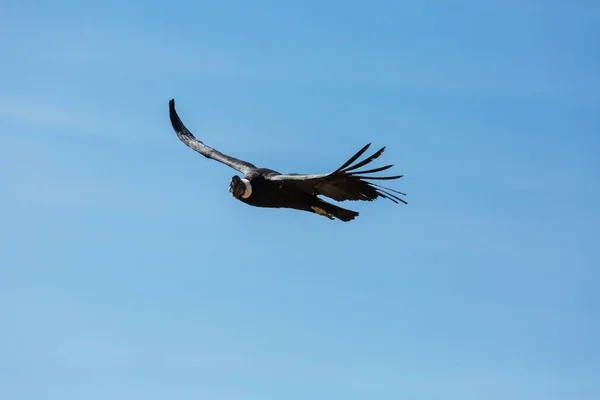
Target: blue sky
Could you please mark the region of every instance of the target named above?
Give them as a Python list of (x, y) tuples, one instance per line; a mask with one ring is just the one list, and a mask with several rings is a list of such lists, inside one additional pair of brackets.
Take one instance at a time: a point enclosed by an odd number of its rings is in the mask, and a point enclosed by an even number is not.
[[(5, 0), (0, 17), (0, 179), (3, 189), (0, 206), (0, 398), (13, 400), (46, 399), (468, 399), (600, 399), (599, 233), (600, 125), (599, 65), (600, 7), (593, 1), (435, 1), (175, 2), (48, 2)], [(222, 151), (283, 172), (329, 172), (368, 142), (388, 148), (380, 162), (391, 162), (405, 177), (393, 186), (408, 193), (408, 207), (384, 201), (347, 205), (362, 214), (347, 224), (296, 211), (255, 209), (233, 200), (227, 190), (233, 170), (198, 155), (178, 141), (168, 121), (168, 100), (175, 97), (181, 118), (198, 137)]]

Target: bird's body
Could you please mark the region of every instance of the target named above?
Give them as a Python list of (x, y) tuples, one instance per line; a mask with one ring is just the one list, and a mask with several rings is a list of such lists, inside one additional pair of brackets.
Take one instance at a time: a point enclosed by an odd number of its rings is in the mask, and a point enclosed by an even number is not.
[(258, 207), (275, 208), (289, 207), (290, 208), (296, 208), (307, 201), (308, 194), (296, 187), (286, 187), (275, 181), (266, 179), (267, 176), (273, 173), (269, 170), (262, 169), (258, 169), (244, 176), (249, 182), (252, 189), (252, 194), (247, 198), (241, 198), (240, 200), (247, 204)]
[(258, 207), (269, 208), (289, 208), (299, 210), (312, 212), (323, 215), (330, 218), (336, 217), (345, 221), (349, 221), (359, 214), (358, 213), (338, 207), (322, 200), (315, 195), (306, 191), (295, 185), (287, 185), (283, 182), (279, 182), (268, 179), (265, 177), (277, 173), (271, 170), (265, 169), (258, 169), (245, 176), (251, 186), (252, 194), (247, 198), (240, 197), (239, 200), (249, 205)]
[(170, 100), (169, 107), (172, 126), (180, 140), (206, 157), (222, 162), (244, 174), (243, 179), (236, 175), (231, 180), (229, 190), (235, 198), (251, 206), (267, 208), (288, 208), (316, 213), (331, 219), (336, 218), (347, 222), (358, 216), (358, 212), (348, 210), (322, 200), (318, 195), (323, 195), (339, 201), (350, 200), (362, 200), (371, 201), (379, 197), (387, 198), (396, 203), (407, 203), (397, 195), (405, 194), (367, 181), (366, 179), (384, 180), (401, 178), (401, 175), (388, 177), (361, 176), (367, 174), (382, 171), (391, 167), (391, 165), (374, 169), (350, 172), (364, 166), (380, 156), (383, 152), (384, 148), (362, 161), (353, 164), (371, 145), (367, 145), (334, 172), (327, 174), (283, 174), (267, 168), (258, 168), (252, 164), (223, 154), (206, 145), (194, 137), (181, 121), (174, 108), (174, 100)]

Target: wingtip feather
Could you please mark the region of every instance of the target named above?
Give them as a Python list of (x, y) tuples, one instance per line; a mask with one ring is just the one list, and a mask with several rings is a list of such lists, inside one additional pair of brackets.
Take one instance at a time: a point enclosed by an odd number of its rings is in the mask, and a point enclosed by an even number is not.
[(371, 145), (371, 143), (368, 143), (356, 153), (348, 160), (334, 172), (338, 172), (343, 170), (350, 165), (360, 157)]

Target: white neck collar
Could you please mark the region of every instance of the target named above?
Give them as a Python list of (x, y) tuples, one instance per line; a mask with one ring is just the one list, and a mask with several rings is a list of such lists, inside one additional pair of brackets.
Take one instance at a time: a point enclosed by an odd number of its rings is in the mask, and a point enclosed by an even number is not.
[(245, 185), (245, 191), (242, 195), (241, 197), (245, 199), (246, 199), (251, 196), (252, 192), (252, 186), (249, 180), (244, 178), (241, 179), (241, 180)]

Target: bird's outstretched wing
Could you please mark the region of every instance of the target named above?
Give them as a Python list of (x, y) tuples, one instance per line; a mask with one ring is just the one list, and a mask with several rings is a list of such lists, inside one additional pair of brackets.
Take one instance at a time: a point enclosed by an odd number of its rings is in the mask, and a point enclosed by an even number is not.
[(256, 168), (253, 164), (235, 158), (224, 154), (206, 145), (195, 137), (184, 125), (176, 112), (174, 99), (169, 100), (169, 110), (170, 120), (174, 130), (180, 140), (189, 147), (208, 158), (221, 162), (238, 171), (245, 174)]
[(386, 170), (393, 166), (389, 165), (377, 168), (359, 171), (355, 170), (369, 164), (384, 152), (385, 147), (363, 160), (352, 165), (371, 145), (367, 144), (344, 164), (336, 170), (328, 174), (269, 174), (266, 179), (276, 181), (283, 185), (298, 186), (316, 195), (324, 195), (337, 201), (354, 200), (373, 201), (379, 197), (386, 198), (396, 203), (408, 203), (398, 196), (406, 194), (371, 182), (367, 180), (391, 180), (400, 178), (404, 175), (388, 176), (370, 176), (370, 174)]

